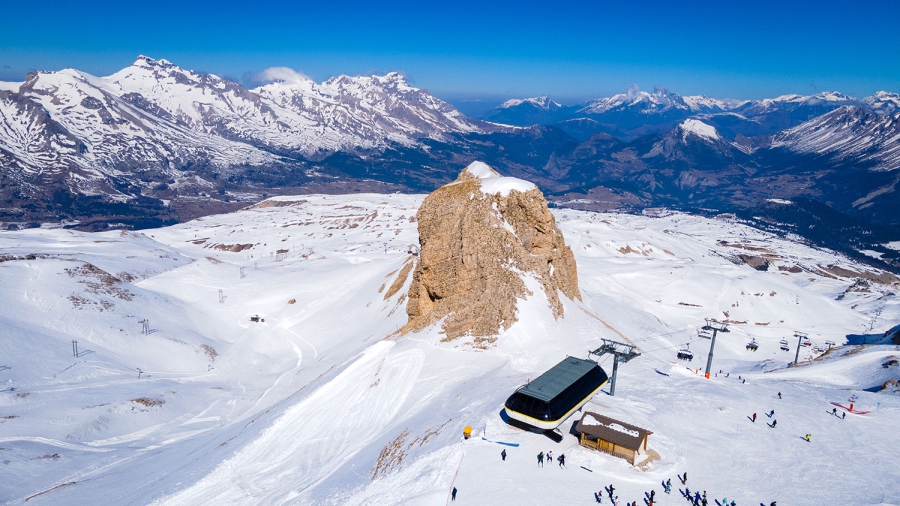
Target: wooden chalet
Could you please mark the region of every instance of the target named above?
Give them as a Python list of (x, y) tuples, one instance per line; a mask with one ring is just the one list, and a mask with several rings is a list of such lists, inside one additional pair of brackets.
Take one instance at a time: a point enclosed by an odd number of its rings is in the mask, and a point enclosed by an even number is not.
[(589, 411), (585, 411), (575, 428), (579, 435), (580, 442), (582, 446), (622, 458), (634, 465), (638, 457), (647, 453), (647, 441), (651, 431)]

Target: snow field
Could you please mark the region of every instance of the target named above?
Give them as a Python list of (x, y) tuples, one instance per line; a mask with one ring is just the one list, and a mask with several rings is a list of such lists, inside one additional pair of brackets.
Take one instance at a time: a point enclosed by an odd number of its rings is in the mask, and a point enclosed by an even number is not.
[[(0, 255), (68, 255), (0, 262), (0, 294), (7, 303), (0, 317), (7, 353), (0, 361), (0, 418), (0, 442), (0, 504), (64, 504), (445, 504), (455, 475), (459, 504), (594, 503), (593, 493), (613, 482), (622, 501), (637, 500), (654, 487), (660, 504), (681, 504), (682, 497), (663, 495), (659, 482), (687, 470), (690, 486), (744, 504), (900, 504), (900, 472), (893, 466), (899, 398), (866, 390), (898, 374), (882, 365), (900, 352), (895, 346), (845, 347), (811, 363), (812, 348), (801, 350), (801, 367), (784, 368), (793, 357), (793, 330), (805, 331), (816, 344), (860, 333), (864, 323), (882, 331), (900, 323), (900, 309), (891, 288), (879, 285), (835, 300), (854, 280), (777, 270), (777, 266), (856, 265), (830, 252), (812, 249), (725, 221), (675, 214), (664, 218), (553, 211), (577, 259), (583, 303), (564, 299), (565, 318), (554, 320), (534, 280), (525, 279), (533, 295), (519, 306), (519, 321), (486, 352), (475, 352), (463, 339), (443, 344), (435, 328), (400, 337), (390, 335), (405, 322), (406, 279), (398, 292), (385, 297), (417, 238), (414, 217), (422, 196), (350, 195), (273, 199), (276, 204), (139, 233), (81, 234), (57, 229), (0, 233)], [(560, 443), (503, 424), (499, 414), (507, 395), (568, 355), (584, 357), (604, 338), (633, 341), (644, 355), (620, 367), (615, 398), (600, 392), (588, 408), (651, 430), (649, 446), (662, 457), (641, 471), (621, 460), (582, 448), (570, 434)], [(116, 285), (134, 294), (131, 301), (89, 288), (90, 276), (69, 277), (64, 269), (86, 261), (109, 273), (131, 272), (136, 278)], [(713, 367), (731, 374), (702, 378), (709, 342), (695, 335), (704, 318), (730, 319), (732, 332), (718, 336)], [(777, 259), (766, 273), (724, 258), (750, 251), (730, 245), (768, 249)], [(876, 412), (840, 420), (830, 415), (831, 404), (858, 394), (857, 406)], [(535, 467), (537, 452), (566, 453), (568, 469)], [(675, 361), (675, 351), (691, 340), (694, 362)], [(76, 337), (89, 353), (73, 358), (70, 341)], [(142, 397), (166, 401), (150, 408), (130, 400)], [(153, 333), (142, 335), (137, 321), (149, 317)], [(776, 429), (763, 426), (768, 410), (775, 409)], [(482, 433), (490, 440), (521, 443), (516, 449), (481, 440)], [(464, 425), (476, 428), (472, 440), (461, 440)], [(780, 338), (791, 341), (791, 353), (777, 350)], [(743, 348), (753, 336), (759, 343), (759, 352)], [(71, 294), (93, 302), (75, 308)], [(147, 371), (138, 381), (135, 367)]]

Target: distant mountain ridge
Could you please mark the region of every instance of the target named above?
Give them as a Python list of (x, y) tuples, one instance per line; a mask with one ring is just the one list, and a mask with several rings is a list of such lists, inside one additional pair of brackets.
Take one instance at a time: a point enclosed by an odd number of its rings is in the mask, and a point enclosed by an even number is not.
[[(340, 76), (318, 83), (296, 73), (252, 89), (216, 76), (183, 69), (170, 62), (141, 56), (131, 65), (107, 77), (97, 77), (73, 69), (30, 73), (22, 83), (0, 83), (0, 225), (14, 227), (77, 219), (81, 228), (157, 226), (235, 209), (273, 194), (371, 192), (429, 192), (453, 179), (459, 167), (481, 159), (504, 174), (536, 182), (552, 203), (586, 209), (638, 209), (660, 206), (708, 212), (772, 211), (759, 203), (771, 198), (804, 202), (805, 216), (829, 209), (845, 217), (847, 234), (810, 234), (822, 240), (847, 242), (831, 246), (878, 252), (876, 260), (900, 265), (897, 252), (879, 244), (900, 239), (900, 214), (895, 212), (900, 178), (900, 95), (883, 91), (861, 99), (835, 92), (785, 96), (756, 101), (723, 100), (701, 96), (682, 96), (658, 86), (652, 93), (632, 88), (625, 93), (568, 107), (547, 97), (508, 101), (480, 119), (468, 118), (451, 105), (409, 84), (398, 72), (379, 76)], [(830, 222), (805, 220), (789, 229), (793, 234)]]
[[(482, 118), (486, 120), (518, 126), (538, 124), (557, 126), (576, 138), (585, 139), (592, 133), (610, 133), (624, 140), (630, 140), (639, 136), (668, 130), (683, 119), (694, 116), (702, 116), (722, 130), (727, 137), (768, 135), (794, 126), (842, 106), (851, 105), (867, 109), (878, 114), (891, 114), (900, 110), (900, 95), (883, 91), (860, 100), (834, 91), (816, 93), (812, 95), (785, 95), (770, 99), (752, 100), (719, 99), (703, 96), (682, 96), (658, 85), (652, 93), (632, 87), (625, 93), (568, 106), (554, 102), (546, 97), (510, 100), (485, 113)], [(552, 108), (535, 106), (546, 102), (554, 104)]]

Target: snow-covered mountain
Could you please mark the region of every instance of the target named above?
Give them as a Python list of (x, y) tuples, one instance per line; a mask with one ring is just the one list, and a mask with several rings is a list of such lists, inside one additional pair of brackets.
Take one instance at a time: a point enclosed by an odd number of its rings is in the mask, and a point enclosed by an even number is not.
[(511, 99), (488, 111), (481, 118), (491, 122), (511, 125), (526, 126), (538, 124), (550, 124), (558, 121), (571, 113), (571, 107), (563, 106), (545, 96), (522, 99)]
[(715, 99), (703, 96), (682, 96), (658, 85), (652, 93), (632, 88), (627, 93), (615, 95), (590, 101), (582, 105), (578, 112), (590, 115), (600, 115), (608, 113), (630, 111), (634, 113), (647, 115), (664, 114), (674, 110), (696, 113), (706, 113), (730, 110), (743, 105), (743, 101)]
[(878, 170), (890, 171), (900, 169), (900, 113), (890, 114), (878, 114), (859, 107), (845, 106), (775, 135), (772, 144), (773, 148), (784, 147), (797, 152), (828, 156), (839, 162), (850, 161), (859, 164), (864, 164)]
[[(900, 348), (883, 341), (882, 333), (900, 324), (896, 278), (836, 254), (765, 233), (725, 217), (707, 218), (676, 213), (639, 215), (553, 210), (554, 218), (576, 259), (582, 301), (565, 299), (565, 316), (555, 320), (540, 288), (520, 300), (519, 320), (483, 349), (443, 340), (439, 323), (416, 334), (394, 335), (406, 321), (404, 307), (414, 261), (407, 246), (418, 242), (416, 215), (423, 195), (358, 194), (279, 197), (233, 214), (216, 215), (166, 228), (92, 234), (55, 228), (0, 233), (0, 324), (3, 347), (0, 369), (0, 503), (12, 505), (201, 505), (293, 504), (316, 505), (446, 505), (451, 488), (458, 488), (457, 504), (596, 504), (593, 493), (612, 483), (622, 504), (655, 489), (659, 504), (683, 504), (682, 497), (662, 493), (660, 482), (687, 471), (689, 488), (743, 504), (900, 504), (900, 468), (894, 465), (900, 397), (891, 393), (898, 379)], [(502, 417), (503, 402), (516, 389), (569, 355), (583, 357), (603, 339), (633, 343), (642, 355), (618, 366), (615, 396), (606, 385), (585, 408), (652, 431), (643, 467), (580, 446), (565, 424), (562, 443), (508, 425)], [(707, 317), (729, 322), (729, 333), (717, 337), (711, 378), (702, 375), (711, 344), (696, 333)], [(539, 469), (534, 455), (549, 451), (567, 456), (565, 469), (554, 461)], [(856, 408), (872, 413), (831, 416), (832, 402), (848, 405), (851, 395)], [(807, 332), (812, 345), (799, 347), (799, 365), (789, 367), (798, 344), (794, 331)], [(676, 360), (676, 351), (689, 347), (697, 362)], [(838, 486), (816, 487), (796, 479), (803, 476)], [(765, 260), (766, 270), (749, 267), (754, 258)], [(601, 366), (610, 374), (613, 360), (606, 355)], [(465, 426), (475, 428), (471, 439), (461, 437)]]
[[(319, 83), (303, 78), (278, 81), (251, 90), (217, 76), (185, 70), (167, 61), (141, 56), (129, 67), (104, 78), (73, 70), (31, 72), (23, 83), (4, 83), (0, 88), (0, 175), (4, 183), (0, 190), (12, 216), (29, 206), (23, 199), (31, 195), (33, 201), (52, 201), (58, 193), (97, 198), (105, 202), (133, 202), (143, 196), (169, 201), (189, 197), (203, 199), (212, 194), (225, 195), (224, 180), (245, 194), (247, 174), (260, 174), (269, 186), (298, 185), (318, 174), (309, 164), (335, 153), (376, 153), (390, 147), (414, 147), (424, 139), (452, 144), (458, 135), (493, 133), (504, 128), (466, 118), (453, 107), (424, 91), (409, 86), (399, 73), (364, 77), (341, 76)], [(41, 214), (26, 209), (25, 215)]]
[[(73, 70), (32, 73), (17, 91), (24, 99), (38, 102), (52, 118), (77, 136), (98, 145), (105, 144), (110, 156), (139, 139), (154, 136), (182, 144), (193, 140), (193, 149), (202, 149), (215, 142), (234, 150), (235, 145), (210, 140), (216, 138), (243, 143), (272, 152), (305, 155), (349, 149), (377, 149), (393, 143), (408, 145), (423, 137), (440, 138), (452, 132), (480, 132), (484, 126), (465, 117), (454, 108), (425, 91), (410, 87), (401, 75), (393, 72), (384, 76), (359, 77), (339, 76), (320, 84), (304, 79), (272, 83), (252, 90), (210, 74), (201, 74), (181, 68), (167, 61), (141, 56), (130, 66), (109, 76), (100, 78)], [(258, 154), (251, 164), (267, 161), (267, 154)], [(196, 139), (184, 139), (184, 130), (195, 133)]]

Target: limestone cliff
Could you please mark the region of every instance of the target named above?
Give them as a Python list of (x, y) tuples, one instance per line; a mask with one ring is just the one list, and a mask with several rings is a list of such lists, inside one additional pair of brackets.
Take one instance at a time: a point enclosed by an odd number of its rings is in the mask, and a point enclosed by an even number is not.
[(455, 181), (436, 190), (425, 199), (417, 213), (421, 249), (408, 295), (407, 313), (410, 319), (403, 331), (416, 331), (441, 320), (445, 341), (468, 335), (476, 338), (476, 344), (487, 345), (502, 330), (508, 329), (517, 319), (517, 300), (533, 295), (526, 286), (525, 277), (532, 276), (544, 290), (554, 317), (562, 317), (563, 308), (558, 291), (571, 299), (580, 299), (574, 255), (566, 244), (541, 192), (531, 182), (501, 176), (484, 163), (474, 162), (463, 170)]

